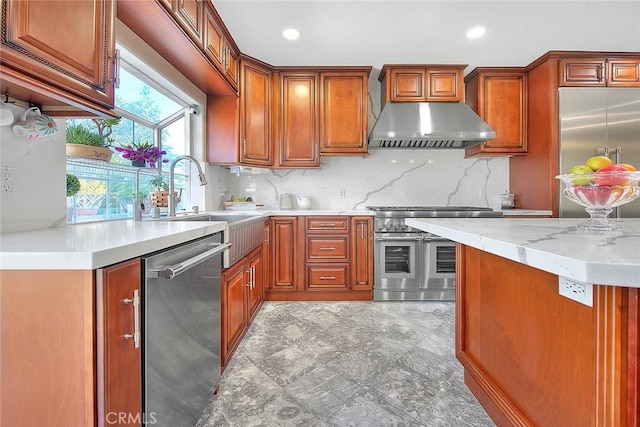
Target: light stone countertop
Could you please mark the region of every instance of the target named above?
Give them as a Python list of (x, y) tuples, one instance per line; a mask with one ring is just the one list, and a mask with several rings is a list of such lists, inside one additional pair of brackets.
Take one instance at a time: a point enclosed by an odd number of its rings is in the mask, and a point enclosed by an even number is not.
[(576, 225), (586, 219), (552, 218), (511, 220), (490, 218), (456, 219), (436, 218), (432, 219), (407, 219), (405, 224), (490, 253), (561, 276), (587, 283), (640, 288), (640, 219), (621, 219), (616, 221), (622, 226), (621, 232), (606, 234), (590, 234), (576, 230)]
[(501, 211), (505, 217), (510, 216), (547, 216), (552, 217), (552, 211), (550, 210), (523, 209), (506, 209)]
[[(158, 220), (133, 221), (128, 220), (86, 223), (47, 229), (0, 234), (0, 270), (17, 270), (21, 269), (54, 270), (92, 270), (144, 255), (224, 230), (226, 221), (169, 221), (162, 218)], [(258, 209), (244, 211), (228, 210), (201, 212), (200, 215), (211, 214), (261, 216), (341, 215), (358, 216), (373, 215), (373, 211), (361, 210), (299, 210)]]
[(159, 221), (137, 222), (129, 219), (119, 221), (98, 222), (38, 230), (0, 234), (0, 270), (11, 270), (35, 269), (40, 270), (93, 270), (160, 250), (224, 230), (226, 223), (221, 221), (201, 222), (179, 221)]

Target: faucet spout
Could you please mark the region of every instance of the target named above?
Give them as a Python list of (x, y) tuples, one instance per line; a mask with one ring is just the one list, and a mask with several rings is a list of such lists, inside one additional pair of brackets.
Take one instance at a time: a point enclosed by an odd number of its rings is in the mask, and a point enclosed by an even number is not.
[(174, 195), (175, 187), (175, 181), (174, 183), (175, 175), (174, 171), (176, 163), (182, 160), (188, 160), (195, 164), (198, 170), (198, 175), (201, 186), (207, 185), (207, 181), (204, 173), (200, 165), (196, 159), (191, 156), (187, 155), (182, 155), (177, 157), (170, 163), (169, 170), (170, 175), (169, 180), (168, 211), (169, 209), (168, 216), (171, 217), (176, 215), (176, 206), (177, 202)]
[(158, 174), (161, 178), (162, 173), (159, 169), (155, 168), (149, 168), (141, 167), (137, 169), (136, 174), (135, 198), (134, 213), (134, 221), (141, 221), (143, 212), (145, 211), (145, 207), (140, 198), (140, 172), (143, 170), (149, 169), (157, 171)]

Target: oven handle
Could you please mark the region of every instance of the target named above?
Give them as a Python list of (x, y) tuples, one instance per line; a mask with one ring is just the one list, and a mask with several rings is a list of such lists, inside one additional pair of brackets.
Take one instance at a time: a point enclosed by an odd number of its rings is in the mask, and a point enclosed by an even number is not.
[(159, 267), (159, 269), (150, 271), (151, 277), (156, 278), (172, 279), (193, 267), (231, 247), (231, 243), (225, 243), (214, 246), (214, 248), (206, 251), (182, 262), (171, 266)]
[(396, 237), (376, 237), (375, 240), (378, 241), (401, 241), (399, 240), (406, 241), (419, 241), (423, 240), (423, 236), (400, 236)]

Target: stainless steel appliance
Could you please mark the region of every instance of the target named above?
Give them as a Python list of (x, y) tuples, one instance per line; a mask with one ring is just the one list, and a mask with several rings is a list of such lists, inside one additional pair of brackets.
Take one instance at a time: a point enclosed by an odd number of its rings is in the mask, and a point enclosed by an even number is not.
[[(640, 88), (589, 87), (589, 88), (559, 88), (560, 138), (560, 158), (559, 169), (561, 173), (568, 173), (573, 165), (583, 164), (589, 157), (600, 155), (608, 156), (616, 163), (627, 163), (640, 167)], [(559, 192), (560, 217), (588, 217), (583, 207), (570, 201)], [(640, 199), (617, 208), (610, 216), (640, 218)]]
[(437, 206), (370, 206), (366, 208), (375, 212), (374, 247), (375, 276), (373, 299), (378, 301), (393, 300), (455, 300), (455, 244), (449, 240), (409, 227), (404, 222), (406, 218), (422, 218), (451, 217), (458, 218), (501, 217), (503, 212), (481, 207)]
[(458, 102), (386, 102), (377, 120), (369, 137), (369, 149), (396, 148), (466, 148), (496, 138), (496, 132), (477, 115), (467, 104)]
[(221, 283), (222, 253), (229, 245), (222, 242), (221, 232), (143, 258), (145, 276), (143, 296), (143, 406), (145, 420), (153, 420), (162, 426), (193, 426), (202, 415), (219, 383), (221, 365), (220, 354), (221, 334)]

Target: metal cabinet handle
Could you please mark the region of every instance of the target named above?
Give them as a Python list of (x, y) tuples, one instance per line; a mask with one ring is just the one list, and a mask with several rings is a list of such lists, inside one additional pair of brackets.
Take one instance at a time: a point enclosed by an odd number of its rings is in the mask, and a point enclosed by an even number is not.
[(139, 290), (135, 289), (133, 295), (133, 299), (126, 298), (122, 300), (124, 304), (133, 304), (134, 326), (134, 334), (124, 334), (124, 339), (133, 339), (134, 348), (140, 348), (140, 303)]
[(243, 155), (247, 156), (247, 141), (245, 137), (243, 140)]
[(322, 280), (334, 280), (338, 277), (334, 276), (320, 276), (319, 279)]
[(255, 268), (253, 265), (250, 269), (250, 273), (251, 289), (254, 289), (255, 287)]
[(119, 49), (116, 49), (115, 53), (108, 57), (113, 61), (114, 65), (114, 70), (113, 79), (110, 81), (114, 82), (115, 89), (120, 87), (120, 61), (121, 57), (120, 54)]
[(336, 250), (336, 247), (320, 247), (319, 250), (324, 251), (331, 251)]
[(325, 227), (332, 227), (336, 225), (335, 223), (319, 223), (318, 226)]
[(364, 234), (365, 224), (363, 224), (365, 223), (361, 224), (361, 240), (364, 240)]

